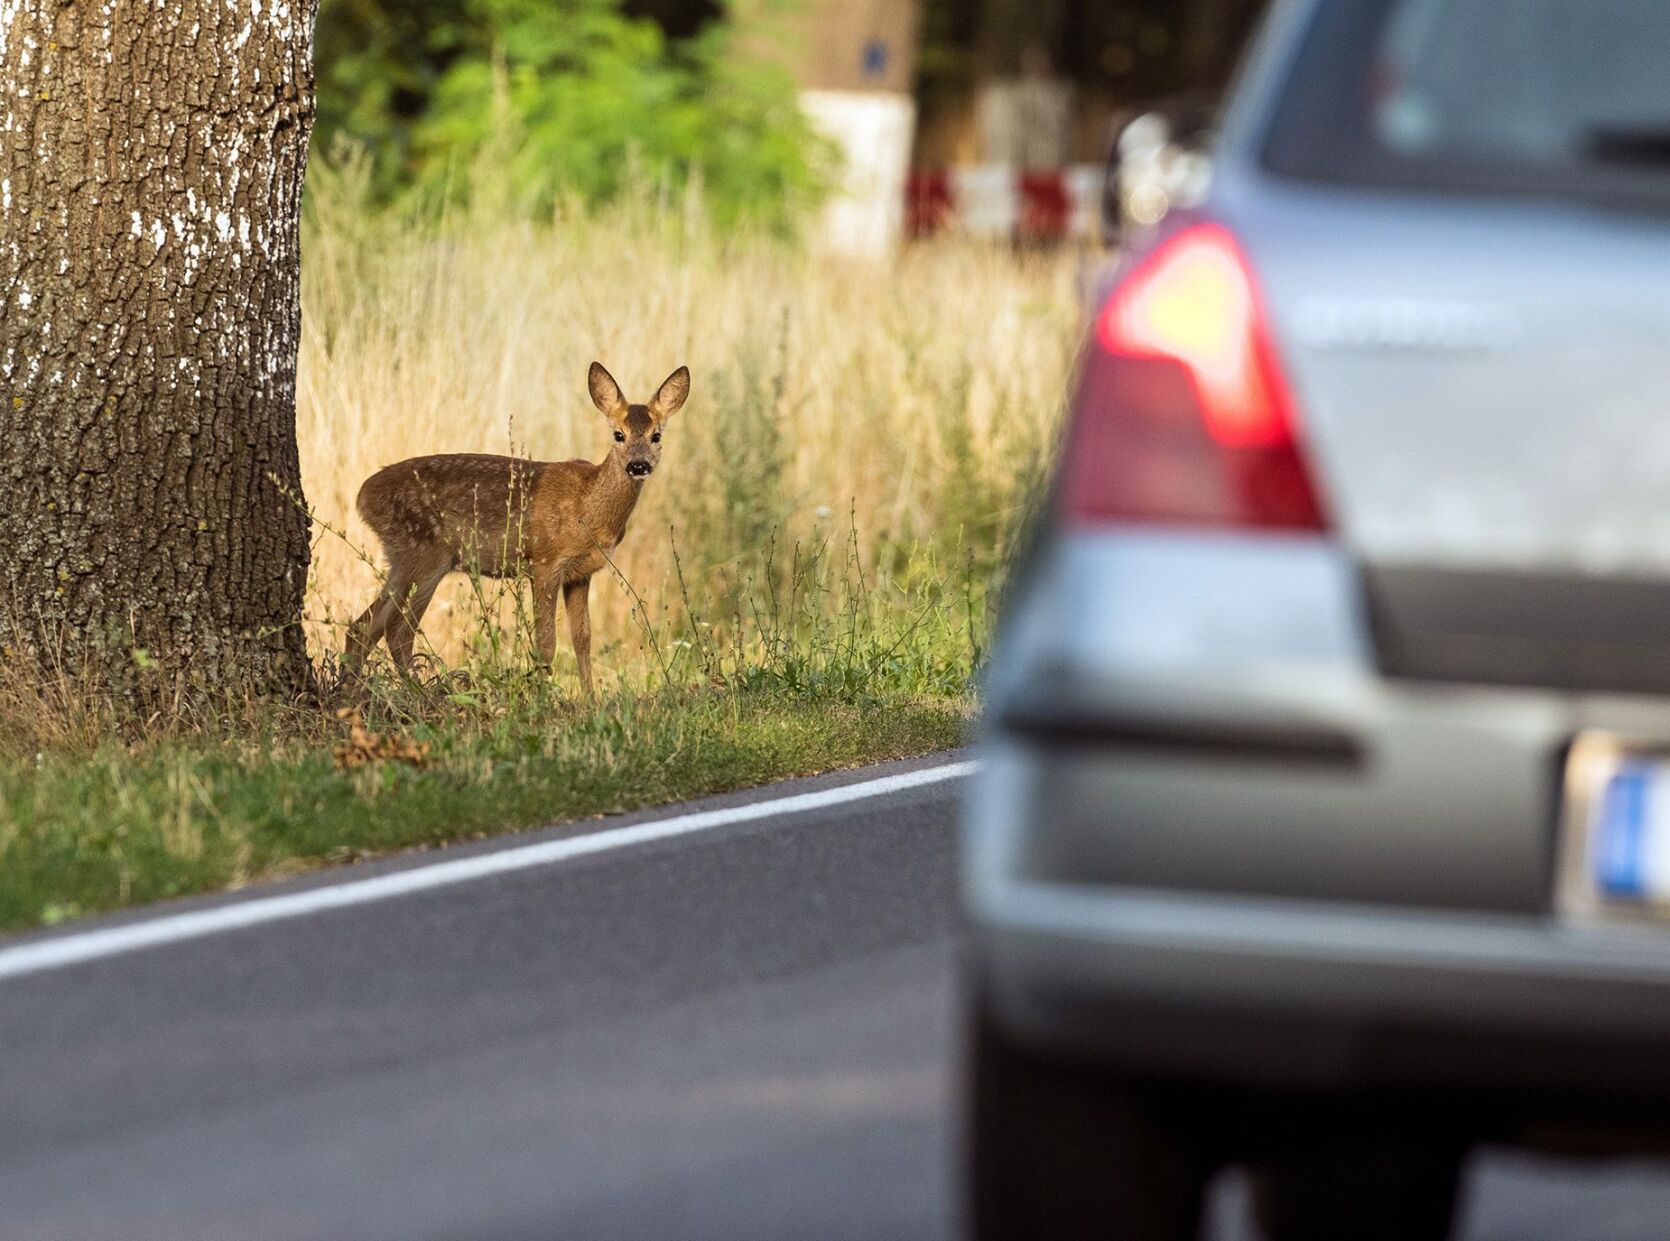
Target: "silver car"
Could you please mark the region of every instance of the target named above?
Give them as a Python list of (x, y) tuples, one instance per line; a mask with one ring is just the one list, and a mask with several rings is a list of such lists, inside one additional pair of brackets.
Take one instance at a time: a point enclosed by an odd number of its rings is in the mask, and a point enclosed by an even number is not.
[(1204, 204), (1169, 219), (1125, 260), (1094, 317), (1047, 518), (1015, 583), (988, 680), (983, 762), (966, 809), (964, 879), (970, 926), (970, 1216), (978, 1239), (1195, 1238), (1208, 1176), (1230, 1162), (1250, 1168), (1259, 1222), (1270, 1238), (1442, 1238), (1450, 1229), (1462, 1159), (1474, 1144), (1558, 1141), (1632, 1150), (1670, 1137), (1670, 4), (1662, 0), (1291, 0), (1277, 4), (1225, 109)]

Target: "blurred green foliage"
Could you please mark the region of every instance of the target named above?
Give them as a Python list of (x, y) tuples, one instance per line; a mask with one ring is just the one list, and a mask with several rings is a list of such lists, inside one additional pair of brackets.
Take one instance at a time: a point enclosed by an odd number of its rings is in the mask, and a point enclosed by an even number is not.
[(670, 39), (654, 21), (630, 16), (613, 0), (322, 0), (317, 34), (318, 150), (328, 160), (359, 147), (368, 154), (374, 190), (386, 202), (416, 197), (529, 214), (546, 213), (561, 201), (600, 206), (629, 193), (680, 197), (697, 183), (706, 209), (722, 226), (747, 221), (786, 231), (823, 195), (832, 166), (832, 153), (798, 108), (794, 83), (785, 70), (758, 52), (773, 13), (789, 0), (749, 4), (749, 52), (739, 46), (739, 22), (734, 12), (685, 39)]

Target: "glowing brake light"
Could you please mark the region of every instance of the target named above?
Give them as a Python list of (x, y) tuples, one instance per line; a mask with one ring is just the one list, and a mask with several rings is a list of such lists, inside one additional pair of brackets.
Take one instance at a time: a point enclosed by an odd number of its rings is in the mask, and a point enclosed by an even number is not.
[(1216, 224), (1200, 224), (1177, 233), (1145, 258), (1116, 287), (1095, 324), (1095, 345), (1086, 360), (1063, 465), (1064, 514), (1075, 520), (1132, 520), (1318, 530), (1326, 525), (1296, 439), (1295, 407), (1275, 354), (1251, 269), (1231, 233)]
[(1270, 355), (1248, 271), (1232, 238), (1220, 227), (1205, 225), (1179, 235), (1113, 296), (1098, 322), (1100, 343), (1110, 354), (1178, 360), (1189, 368), (1209, 431), (1219, 442), (1236, 445), (1276, 444), (1290, 437), (1291, 415), (1288, 396)]

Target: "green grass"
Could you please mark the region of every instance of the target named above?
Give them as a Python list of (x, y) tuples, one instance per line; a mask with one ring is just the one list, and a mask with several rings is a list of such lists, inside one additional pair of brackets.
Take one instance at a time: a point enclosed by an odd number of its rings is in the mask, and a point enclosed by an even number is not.
[(262, 699), (180, 701), (142, 721), (122, 702), (166, 700), (164, 673), (136, 663), (126, 699), (71, 674), (27, 676), (0, 663), (0, 929), (18, 929), (192, 893), (230, 888), (323, 866), (635, 808), (956, 746), (973, 709), (971, 684), (988, 622), (988, 579), (933, 567), (912, 573), (910, 589), (869, 579), (852, 554), (855, 532), (846, 545), (792, 550), (783, 565), (769, 545), (732, 595), (729, 618), (709, 621), (686, 594), (657, 622), (638, 599), (629, 638), (605, 642), (597, 654), (606, 691), (596, 705), (576, 700), (572, 658), (563, 647), (554, 670), (538, 667), (525, 590), (508, 583), (471, 583), (477, 603), (462, 658), (452, 667), (432, 652), (421, 658), (415, 679), (402, 679), (379, 655), (361, 678), (346, 677), (326, 648), (309, 701), (284, 704)]
[(962, 738), (969, 708), (963, 700), (902, 697), (819, 701), (783, 688), (673, 690), (615, 697), (592, 709), (568, 704), (544, 681), (521, 701), (462, 719), (452, 709), (425, 710), (435, 690), (408, 689), (406, 703), (378, 702), (366, 717), (367, 727), (430, 747), (424, 766), (388, 760), (345, 769), (334, 755), (352, 723), (320, 712), (308, 734), (211, 741), (200, 738), (126, 747), (110, 741), (83, 752), (44, 754), (0, 772), (0, 928), (16, 929), (189, 893), (223, 889), (331, 864), (660, 803), (953, 746)]

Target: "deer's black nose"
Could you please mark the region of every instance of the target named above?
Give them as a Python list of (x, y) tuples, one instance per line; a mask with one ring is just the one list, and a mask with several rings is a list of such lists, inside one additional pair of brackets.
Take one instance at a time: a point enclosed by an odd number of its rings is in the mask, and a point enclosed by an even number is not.
[(626, 471), (631, 477), (642, 478), (649, 476), (653, 468), (648, 462), (638, 461), (631, 461), (626, 466)]

